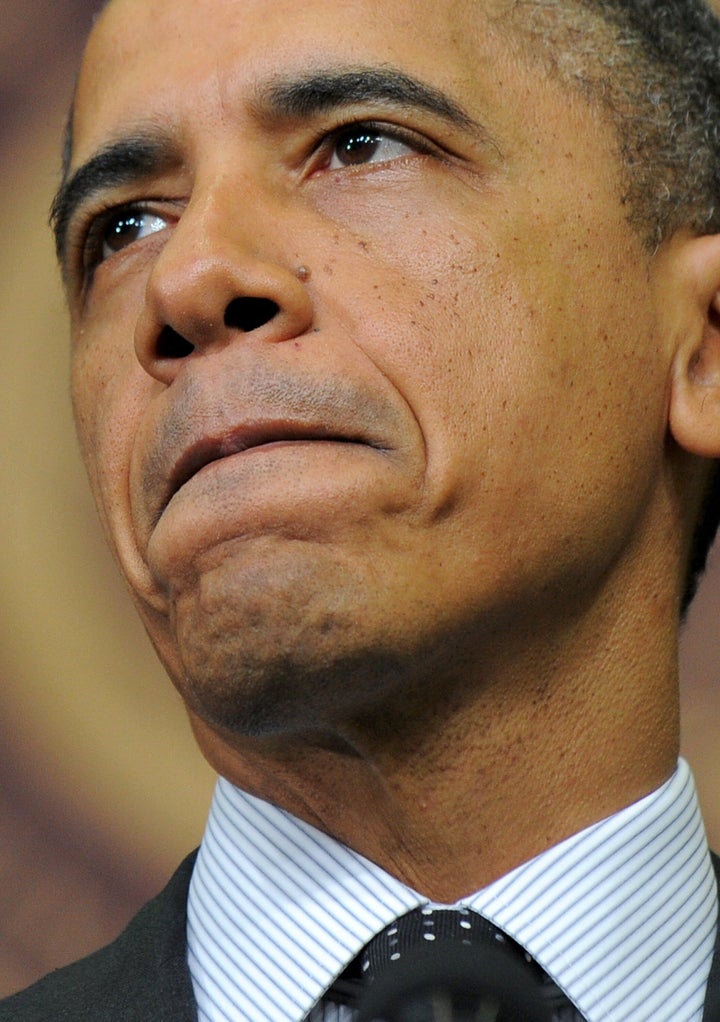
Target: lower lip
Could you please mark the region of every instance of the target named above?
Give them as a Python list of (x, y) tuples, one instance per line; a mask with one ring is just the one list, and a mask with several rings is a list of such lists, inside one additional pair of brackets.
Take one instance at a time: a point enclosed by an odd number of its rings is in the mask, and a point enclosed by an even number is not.
[[(379, 449), (362, 442), (327, 439), (302, 440), (282, 439), (248, 447), (231, 454), (224, 455), (205, 464), (192, 475), (172, 496), (161, 513), (181, 496), (188, 487), (192, 487), (214, 473), (238, 468), (239, 464), (262, 455), (269, 457), (274, 454), (289, 452), (294, 456), (309, 454), (313, 457), (329, 454), (333, 459), (339, 455), (360, 453), (383, 454)], [(307, 471), (311, 466), (305, 465), (302, 471)]]
[(208, 463), (179, 488), (150, 526), (146, 539), (150, 558), (167, 556), (181, 561), (201, 550), (216, 546), (227, 540), (272, 535), (323, 541), (339, 527), (339, 523), (364, 522), (372, 508), (384, 508), (398, 483), (383, 451), (364, 443), (300, 440), (272, 442), (255, 446)]

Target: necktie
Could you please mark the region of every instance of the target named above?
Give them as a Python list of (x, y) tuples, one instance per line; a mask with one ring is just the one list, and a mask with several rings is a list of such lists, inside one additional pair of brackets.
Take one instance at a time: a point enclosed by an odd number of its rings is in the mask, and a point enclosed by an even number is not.
[(533, 959), (514, 941), (476, 913), (466, 910), (422, 908), (403, 916), (372, 940), (330, 990), (324, 1002), (347, 1006), (340, 1017), (359, 1022), (567, 1022), (582, 1022), (581, 1016)]

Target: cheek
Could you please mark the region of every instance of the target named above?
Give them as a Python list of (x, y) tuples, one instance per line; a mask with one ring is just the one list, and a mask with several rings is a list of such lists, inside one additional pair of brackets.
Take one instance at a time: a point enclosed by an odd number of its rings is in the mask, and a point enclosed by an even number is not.
[(417, 421), (425, 443), (426, 467), (423, 514), (456, 530), (463, 550), (484, 547), (487, 568), (490, 548), (514, 552), (529, 563), (577, 556), (586, 562), (605, 554), (615, 535), (629, 528), (646, 499), (663, 449), (667, 381), (663, 359), (654, 338), (655, 322), (642, 253), (634, 240), (600, 218), (564, 227), (527, 209), (507, 210), (493, 221), (451, 206), (438, 215), (429, 202), (424, 212), (384, 207), (379, 227), (374, 205), (365, 214), (363, 235), (355, 234), (360, 257), (348, 252), (344, 279), (338, 258), (331, 292), (338, 297), (333, 313), (405, 399)]
[(325, 205), (324, 214), (343, 227), (319, 258), (322, 272), (318, 275), (319, 309), (331, 330), (338, 326), (388, 378), (419, 415), (428, 400), (446, 394), (449, 406), (454, 406), (459, 392), (458, 384), (490, 338), (483, 328), (491, 305), (496, 308), (508, 286), (496, 272), (495, 261), (477, 237), (484, 232), (475, 208), (473, 216), (457, 196), (452, 204), (443, 196), (431, 198), (419, 188), (417, 193), (405, 191), (400, 198), (392, 192), (354, 194), (347, 210), (341, 194)]
[[(524, 408), (522, 393), (535, 384), (539, 351), (522, 279), (515, 275), (507, 249), (502, 253), (488, 226), (466, 212), (409, 214), (388, 207), (376, 236), (368, 214), (363, 238), (355, 238), (355, 250), (345, 248), (332, 262), (332, 274), (322, 281), (321, 305), (333, 330), (339, 322), (342, 333), (351, 338), (405, 401), (417, 423), (425, 444), (428, 476), (440, 490), (449, 490), (467, 477), (468, 463), (484, 461), (489, 440), (498, 441), (490, 426), (495, 419), (523, 428), (517, 417), (532, 418), (534, 411)], [(468, 221), (474, 226), (472, 235), (468, 234)]]
[(102, 514), (103, 494), (101, 478), (106, 469), (108, 454), (105, 436), (108, 417), (108, 392), (111, 388), (113, 380), (112, 371), (108, 368), (107, 360), (99, 356), (99, 347), (83, 345), (73, 353), (71, 381), (73, 410), (79, 442), (98, 508)]
[(89, 342), (90, 331), (86, 329), (83, 336), (76, 339), (72, 361), (71, 385), (74, 416), (81, 449), (99, 514), (112, 546), (117, 550), (127, 543), (129, 524), (129, 476), (133, 444), (148, 389), (149, 382), (136, 360), (131, 348), (114, 344), (111, 338), (95, 337)]

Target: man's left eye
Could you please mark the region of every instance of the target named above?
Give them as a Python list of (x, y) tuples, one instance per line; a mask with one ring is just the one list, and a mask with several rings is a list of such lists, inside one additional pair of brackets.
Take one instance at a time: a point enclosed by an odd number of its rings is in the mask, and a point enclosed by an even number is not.
[(334, 139), (327, 168), (331, 170), (387, 162), (416, 153), (419, 147), (415, 146), (388, 132), (365, 126), (361, 127), (356, 126), (341, 132)]

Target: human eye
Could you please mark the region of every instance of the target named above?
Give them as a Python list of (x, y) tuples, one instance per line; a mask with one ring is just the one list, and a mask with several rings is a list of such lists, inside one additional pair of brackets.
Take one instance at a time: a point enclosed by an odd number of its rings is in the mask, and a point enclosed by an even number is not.
[(325, 169), (332, 170), (381, 164), (420, 153), (428, 152), (430, 145), (411, 133), (388, 125), (378, 125), (370, 123), (358, 123), (340, 129), (332, 134), (326, 141), (326, 161)]
[(140, 205), (128, 205), (110, 209), (102, 213), (94, 219), (88, 231), (84, 246), (84, 257), (85, 269), (90, 271), (131, 245), (163, 230), (169, 226), (169, 217)]

